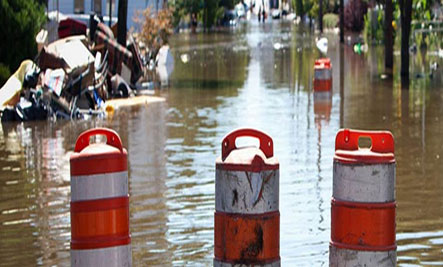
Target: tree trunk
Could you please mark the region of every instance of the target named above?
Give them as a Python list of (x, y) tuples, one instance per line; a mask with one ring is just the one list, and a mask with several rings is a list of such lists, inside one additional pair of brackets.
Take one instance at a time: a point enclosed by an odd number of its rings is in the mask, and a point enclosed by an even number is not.
[(385, 68), (389, 70), (390, 71), (392, 71), (393, 65), (393, 30), (392, 26), (393, 14), (393, 9), (392, 0), (386, 0), (385, 11)]
[(409, 41), (411, 26), (412, 0), (400, 0), (401, 20), (401, 74), (402, 80), (405, 84), (409, 79)]
[(340, 25), (340, 43), (344, 43), (344, 0), (340, 0), (340, 17), (339, 21)]
[(127, 25), (127, 12), (128, 0), (119, 0), (118, 7), (118, 23), (117, 42), (123, 46), (126, 47), (126, 43)]
[(304, 15), (304, 11), (303, 2), (302, 0), (296, 0), (296, 15), (302, 19)]
[(323, 7), (323, 0), (319, 0), (319, 29), (320, 33), (323, 33), (323, 9), (322, 11)]

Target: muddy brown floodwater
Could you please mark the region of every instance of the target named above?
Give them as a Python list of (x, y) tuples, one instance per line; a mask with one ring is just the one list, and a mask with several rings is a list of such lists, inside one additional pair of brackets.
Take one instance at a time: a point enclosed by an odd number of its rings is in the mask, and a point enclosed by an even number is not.
[[(111, 118), (88, 121), (65, 122), (42, 122), (2, 125), (0, 139), (0, 255), (1, 266), (69, 265), (70, 219), (69, 213), (70, 191), (69, 158), (78, 134), (91, 127), (104, 126), (116, 129), (129, 153), (130, 215), (134, 266), (210, 266), (213, 258), (213, 234), (215, 159), (221, 152), (221, 138), (236, 127), (254, 127), (265, 131), (273, 138), (275, 153), (280, 162), (281, 260), (283, 266), (327, 266), (330, 235), (330, 203), (332, 192), (332, 163), (335, 134), (340, 127), (391, 130), (395, 138), (396, 175), (398, 266), (443, 265), (443, 117), (442, 58), (419, 53), (411, 59), (411, 82), (409, 90), (402, 90), (397, 75), (391, 80), (382, 80), (379, 75), (383, 72), (383, 49), (375, 47), (363, 55), (354, 54), (350, 46), (339, 47), (336, 36), (330, 35), (328, 55), (333, 63), (333, 95), (331, 100), (315, 99), (312, 94), (313, 62), (319, 56), (313, 35), (294, 25), (276, 22), (258, 25), (255, 21), (229, 32), (213, 34), (178, 34), (171, 39), (176, 68), (170, 79), (170, 86), (156, 93), (166, 98), (165, 102), (121, 110)], [(437, 61), (441, 68), (429, 78), (429, 64)], [(395, 52), (395, 73), (399, 73), (400, 55)]]

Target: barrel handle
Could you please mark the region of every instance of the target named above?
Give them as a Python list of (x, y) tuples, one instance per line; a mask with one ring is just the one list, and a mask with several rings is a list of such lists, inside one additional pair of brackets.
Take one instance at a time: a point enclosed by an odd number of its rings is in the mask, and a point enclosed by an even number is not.
[(254, 129), (246, 128), (242, 128), (233, 131), (228, 134), (223, 138), (222, 147), (222, 158), (225, 159), (229, 154), (232, 150), (237, 149), (235, 142), (237, 138), (242, 137), (254, 137), (259, 139), (260, 145), (260, 150), (264, 153), (267, 158), (273, 157), (273, 141), (271, 137), (264, 133), (260, 131)]
[(81, 133), (76, 142), (74, 152), (81, 152), (85, 147), (89, 146), (90, 142), (90, 137), (93, 136), (98, 135), (102, 135), (106, 136), (107, 140), (106, 144), (107, 144), (116, 148), (120, 150), (121, 151), (123, 151), (123, 148), (121, 140), (117, 132), (111, 129), (105, 128), (94, 128)]
[(372, 144), (370, 148), (371, 152), (382, 153), (394, 153), (394, 141), (392, 133), (388, 131), (367, 131), (346, 129), (342, 129), (337, 133), (335, 145), (335, 150), (359, 150), (359, 139), (363, 137), (366, 138), (370, 138)]

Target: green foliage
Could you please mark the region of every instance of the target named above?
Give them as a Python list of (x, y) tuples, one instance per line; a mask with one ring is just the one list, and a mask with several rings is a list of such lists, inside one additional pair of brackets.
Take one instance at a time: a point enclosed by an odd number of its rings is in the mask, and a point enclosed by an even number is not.
[(442, 47), (443, 47), (443, 43), (442, 32), (437, 31), (433, 31), (433, 29), (437, 29), (443, 27), (443, 22), (435, 21), (424, 21), (422, 22), (416, 22), (411, 25), (412, 30), (411, 34), (412, 42), (416, 44), (418, 48), (419, 47), (427, 47), (432, 50), (437, 50)]
[(412, 16), (412, 20), (427, 21), (431, 20), (432, 18), (431, 9), (433, 4), (433, 0), (413, 0), (413, 5), (412, 3), (413, 9)]
[(309, 17), (314, 18), (318, 16), (319, 5), (317, 2), (317, 1), (306, 0), (304, 3), (305, 11), (305, 15), (306, 13)]
[(227, 9), (234, 9), (235, 5), (236, 5), (241, 1), (239, 0), (220, 0), (219, 3), (220, 1), (219, 5), (225, 7)]
[[(415, 43), (419, 47), (426, 46), (431, 49), (437, 49), (442, 46), (443, 42), (441, 36), (441, 32), (432, 32), (432, 28), (440, 28), (443, 23), (434, 20), (432, 12), (432, 7), (435, 0), (413, 0), (413, 9), (412, 16), (413, 20), (411, 26), (411, 43)], [(364, 19), (365, 22), (364, 33), (366, 40), (374, 43), (382, 43), (384, 39), (384, 9), (372, 9), (374, 10), (369, 10)], [(393, 2), (394, 11), (393, 11), (394, 41), (396, 35), (397, 25), (399, 25), (400, 17), (399, 1), (395, 0)], [(420, 30), (425, 30), (425, 32), (420, 32)]]
[(173, 19), (172, 23), (174, 27), (177, 27), (181, 21), (190, 21), (189, 16), (194, 13), (198, 15), (201, 11), (203, 8), (203, 4), (204, 4), (203, 0), (175, 0), (169, 4), (173, 11)]
[(199, 22), (202, 22), (205, 28), (209, 30), (213, 26), (223, 17), (225, 9), (233, 9), (241, 0), (175, 0), (174, 2), (170, 2), (170, 6), (172, 7), (173, 11), (173, 26), (176, 27), (182, 22), (189, 22), (191, 14), (195, 14)]
[(2, 63), (0, 63), (0, 87), (4, 85), (4, 84), (11, 75), (10, 71), (8, 67)]
[[(378, 43), (382, 43), (384, 39), (384, 23), (385, 25), (384, 18), (384, 10), (378, 9), (369, 9), (367, 13), (365, 14), (364, 19), (364, 30), (363, 32), (367, 42)], [(394, 32), (395, 34), (395, 30), (394, 28)]]
[[(295, 3), (296, 11), (296, 15), (302, 17), (307, 14), (310, 18), (316, 18), (318, 17), (319, 9), (319, 0), (293, 0), (294, 5)], [(329, 13), (333, 13), (334, 11), (338, 6), (337, 1), (335, 0), (322, 0), (323, 2), (323, 12), (324, 14)]]
[(323, 26), (326, 28), (333, 28), (337, 27), (339, 21), (339, 17), (337, 14), (329, 13), (328, 13), (323, 16)]
[(215, 25), (218, 20), (223, 16), (223, 8), (219, 6), (219, 4), (220, 0), (205, 0), (205, 6), (203, 12), (203, 22), (205, 29), (211, 29), (211, 27)]
[(45, 15), (44, 6), (39, 3), (35, 0), (0, 0), (0, 26), (0, 35), (2, 39), (0, 43), (0, 62), (3, 62), (10, 69), (17, 69), (21, 62), (25, 59), (34, 57), (37, 51), (37, 47), (35, 37), (45, 21)]
[(300, 17), (304, 15), (305, 13), (303, 2), (303, 0), (292, 0), (292, 5), (295, 6), (295, 11), (297, 16), (301, 16)]

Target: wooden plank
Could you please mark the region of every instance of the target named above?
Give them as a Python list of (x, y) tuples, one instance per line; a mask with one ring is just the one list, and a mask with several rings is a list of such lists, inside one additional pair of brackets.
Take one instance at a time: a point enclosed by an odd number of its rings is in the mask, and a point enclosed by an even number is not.
[(165, 98), (161, 97), (151, 96), (142, 95), (144, 96), (137, 96), (129, 98), (114, 99), (108, 100), (106, 101), (105, 106), (105, 111), (108, 113), (112, 113), (116, 110), (120, 109), (121, 108), (135, 106), (142, 105), (146, 105), (165, 101)]

